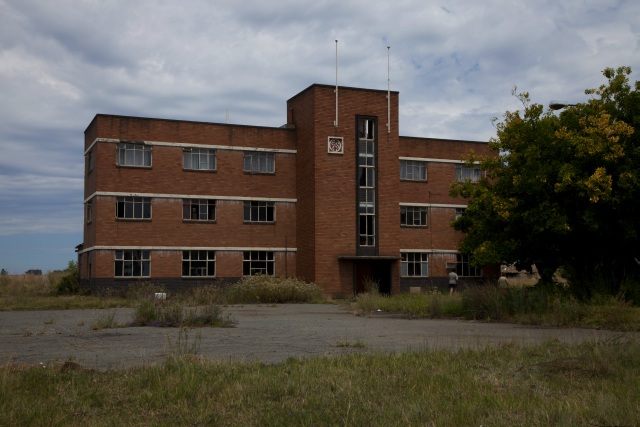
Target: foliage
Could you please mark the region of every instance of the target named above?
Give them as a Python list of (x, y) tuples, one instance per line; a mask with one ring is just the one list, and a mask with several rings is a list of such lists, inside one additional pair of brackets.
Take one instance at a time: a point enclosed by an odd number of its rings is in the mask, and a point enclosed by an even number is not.
[(632, 306), (624, 301), (610, 297), (597, 299), (587, 303), (578, 301), (567, 292), (561, 289), (548, 289), (544, 287), (518, 287), (500, 288), (495, 283), (481, 286), (473, 286), (451, 296), (436, 292), (387, 296), (375, 292), (360, 294), (355, 304), (359, 314), (371, 314), (380, 311), (407, 318), (462, 318), (486, 321), (565, 327), (578, 327), (601, 328), (622, 331), (640, 331), (640, 308)]
[(199, 425), (252, 426), (290, 425), (333, 426), (337, 425), (370, 426), (502, 426), (637, 425), (640, 388), (640, 344), (636, 341), (617, 340), (594, 342), (575, 345), (552, 342), (536, 345), (511, 344), (494, 348), (464, 349), (455, 351), (431, 350), (393, 354), (366, 354), (359, 352), (348, 356), (289, 360), (277, 365), (220, 361), (205, 361), (197, 357), (198, 341), (188, 337), (184, 333), (185, 343), (177, 347), (164, 364), (133, 369), (102, 372), (85, 369), (76, 363), (29, 366), (0, 365), (0, 425), (112, 426), (147, 425)]
[(191, 329), (184, 327), (180, 327), (175, 343), (167, 334), (167, 345), (169, 349), (170, 358), (167, 363), (179, 363), (181, 357), (190, 356), (196, 356), (200, 350), (201, 338), (201, 334), (199, 330), (194, 337), (191, 337)]
[(535, 263), (544, 285), (550, 283), (557, 268), (562, 267), (574, 295), (587, 301), (598, 294), (617, 295), (623, 290), (623, 283), (640, 286), (640, 267), (633, 258), (640, 258), (640, 132), (636, 131), (640, 125), (640, 82), (636, 82), (632, 90), (628, 78), (631, 68), (621, 67), (616, 70), (608, 68), (603, 72), (609, 83), (585, 92), (592, 98), (557, 114), (543, 109), (542, 105), (531, 102), (527, 93), (518, 94), (524, 111), (506, 112), (503, 121), (496, 123), (497, 136), (490, 141), (490, 148), (496, 155), (480, 159), (469, 157), (469, 162), (479, 160), (488, 176), (477, 183), (453, 183), (449, 191), (453, 196), (472, 197), (464, 214), (453, 223), (455, 229), (466, 233), (459, 250), (472, 254), (476, 265), (514, 263), (523, 268), (529, 268)]
[(323, 297), (323, 292), (321, 288), (314, 283), (307, 283), (300, 279), (293, 277), (284, 277), (262, 276), (253, 276), (245, 277), (237, 283), (230, 287), (225, 294), (228, 302), (232, 304), (239, 303), (291, 303), (314, 302), (320, 301)]
[[(254, 303), (320, 302), (325, 299), (322, 289), (315, 284), (305, 282), (296, 278), (257, 276), (244, 278), (236, 284), (228, 287), (218, 287), (213, 285), (197, 287), (179, 292), (170, 292), (161, 284), (149, 282), (136, 283), (125, 288), (109, 289), (99, 295), (85, 295), (81, 292), (74, 294), (66, 294), (67, 286), (60, 286), (62, 277), (72, 277), (74, 273), (75, 263), (69, 263), (74, 266), (67, 272), (53, 272), (43, 276), (30, 275), (4, 276), (0, 277), (0, 310), (31, 310), (80, 309), (128, 307), (140, 308), (140, 302), (147, 300), (156, 293), (166, 293), (172, 303), (181, 303), (184, 307), (201, 306), (199, 316), (204, 318), (214, 316), (213, 309), (216, 305)], [(65, 294), (60, 295), (60, 288), (64, 289)]]
[(60, 295), (78, 294), (80, 291), (80, 282), (79, 271), (77, 262), (72, 260), (73, 261), (69, 261), (67, 269), (65, 270), (65, 274), (58, 283), (57, 288), (57, 294)]
[(217, 327), (232, 327), (236, 323), (228, 317), (223, 315), (222, 309), (216, 304), (212, 304), (196, 307), (187, 307), (181, 302), (177, 300), (171, 301), (157, 301), (149, 299), (143, 299), (140, 302), (133, 315), (133, 320), (131, 326), (186, 327), (202, 327), (206, 326)]
[(121, 326), (118, 323), (115, 318), (116, 316), (116, 310), (107, 310), (105, 315), (101, 317), (97, 320), (91, 325), (91, 329), (94, 330), (117, 328)]
[(434, 292), (414, 294), (401, 294), (390, 296), (385, 295), (374, 292), (365, 293), (358, 295), (356, 304), (359, 311), (363, 313), (371, 313), (380, 310), (384, 312), (398, 313), (407, 318), (427, 318), (460, 317), (464, 314), (462, 310), (461, 298), (459, 293), (451, 296), (435, 291)]

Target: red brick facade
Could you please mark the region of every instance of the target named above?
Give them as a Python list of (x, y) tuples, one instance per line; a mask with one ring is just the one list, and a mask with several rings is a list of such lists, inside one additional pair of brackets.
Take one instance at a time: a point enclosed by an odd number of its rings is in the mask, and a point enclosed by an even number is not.
[[(84, 240), (78, 251), (82, 282), (89, 286), (115, 286), (140, 280), (161, 282), (176, 287), (231, 281), (251, 272), (263, 271), (274, 275), (295, 275), (321, 285), (329, 295), (348, 295), (362, 289), (367, 278), (376, 282), (382, 291), (393, 293), (440, 284), (447, 275), (446, 267), (456, 266), (471, 279), (480, 273), (464, 269), (464, 259), (456, 252), (456, 243), (462, 237), (449, 226), (458, 209), (464, 208), (465, 201), (449, 197), (447, 189), (456, 176), (456, 166), (469, 151), (487, 155), (487, 143), (404, 137), (398, 135), (398, 92), (391, 92), (389, 104), (386, 91), (339, 87), (337, 124), (335, 87), (314, 84), (287, 101), (287, 125), (281, 128), (258, 127), (105, 115), (97, 115), (85, 132), (85, 215)], [(202, 148), (215, 157), (215, 170), (193, 170), (183, 165), (183, 156)], [(245, 157), (272, 156), (276, 168), (255, 173), (244, 171)], [(424, 165), (427, 179), (401, 180), (401, 162)], [(400, 226), (402, 206), (424, 211), (418, 226)], [(189, 213), (190, 203), (200, 203), (195, 212), (215, 212), (215, 217), (182, 218)], [(342, 137), (342, 153), (328, 153), (328, 137)], [(205, 254), (209, 263), (189, 261), (189, 257)], [(415, 254), (421, 254), (422, 263), (415, 264)], [(365, 169), (371, 173), (369, 181), (363, 179)], [(359, 129), (371, 129), (365, 136)], [(387, 128), (388, 110), (392, 121)]]

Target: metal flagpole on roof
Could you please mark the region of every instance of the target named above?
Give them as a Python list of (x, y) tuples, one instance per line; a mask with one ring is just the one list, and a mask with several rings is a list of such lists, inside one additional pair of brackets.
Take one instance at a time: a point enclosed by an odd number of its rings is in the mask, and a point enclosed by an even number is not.
[(387, 125), (388, 133), (390, 133), (390, 125), (391, 127), (390, 118), (390, 46), (387, 46), (388, 52), (388, 92), (387, 96), (388, 102), (388, 118)]
[(335, 111), (336, 116), (335, 118), (334, 125), (337, 129), (338, 125), (338, 41), (337, 39), (335, 40), (336, 46), (336, 85), (335, 89), (336, 103), (336, 113)]

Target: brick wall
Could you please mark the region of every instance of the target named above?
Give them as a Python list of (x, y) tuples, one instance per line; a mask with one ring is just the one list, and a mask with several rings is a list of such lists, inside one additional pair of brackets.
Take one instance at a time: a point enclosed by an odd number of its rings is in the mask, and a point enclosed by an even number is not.
[[(92, 198), (92, 221), (85, 224), (84, 248), (131, 246), (156, 247), (204, 247), (227, 248), (216, 252), (217, 279), (241, 277), (243, 252), (232, 248), (295, 248), (295, 252), (275, 252), (276, 275), (292, 274), (320, 283), (329, 294), (350, 295), (354, 285), (354, 260), (337, 258), (356, 255), (358, 238), (356, 197), (357, 149), (356, 122), (358, 115), (377, 118), (377, 255), (389, 257), (393, 293), (406, 288), (411, 281), (430, 283), (446, 275), (447, 256), (430, 256), (430, 280), (400, 278), (400, 262), (390, 259), (399, 256), (401, 249), (429, 250), (433, 249), (454, 250), (462, 235), (450, 229), (457, 205), (464, 206), (468, 201), (448, 196), (448, 189), (455, 176), (455, 164), (471, 151), (481, 155), (489, 154), (488, 145), (484, 143), (398, 136), (399, 94), (391, 92), (391, 133), (387, 132), (387, 92), (340, 87), (338, 127), (334, 127), (335, 113), (335, 87), (322, 85), (312, 85), (287, 101), (287, 127), (275, 128), (103, 115), (97, 115), (85, 132), (85, 150), (98, 138), (149, 142), (152, 147), (152, 167), (116, 167), (116, 141), (100, 141), (94, 145), (91, 153), (95, 166), (85, 177), (85, 199), (99, 192), (145, 193), (153, 195), (151, 221), (117, 220), (115, 216), (116, 198), (112, 195), (98, 195)], [(114, 279), (114, 250), (87, 251), (79, 256), (83, 281), (91, 275), (95, 284), (107, 285), (112, 280), (122, 284), (130, 279)], [(181, 279), (181, 250), (152, 250), (151, 280), (167, 279), (178, 288), (199, 279)], [(182, 167), (183, 146), (158, 145), (153, 143), (217, 145), (217, 171), (185, 171)], [(216, 201), (216, 222), (182, 221), (182, 199), (169, 195), (224, 197)], [(287, 199), (276, 201), (276, 222), (268, 224), (244, 224), (242, 198)], [(245, 150), (256, 148), (276, 150), (276, 174), (249, 174), (242, 171)], [(430, 207), (428, 228), (404, 228), (400, 226), (400, 203), (451, 205)], [(400, 157), (440, 159), (427, 163), (427, 182), (399, 181)], [(344, 154), (327, 154), (328, 136), (344, 137)]]
[[(302, 275), (323, 285), (328, 292), (334, 294), (346, 294), (353, 291), (353, 271), (350, 266), (338, 260), (338, 255), (355, 256), (357, 243), (356, 198), (357, 148), (356, 116), (369, 116), (377, 118), (378, 128), (378, 228), (379, 254), (384, 255), (397, 255), (397, 230), (399, 211), (396, 193), (398, 180), (398, 94), (394, 92), (391, 99), (392, 123), (390, 135), (386, 132), (387, 114), (387, 92), (363, 90), (340, 87), (339, 92), (339, 104), (338, 127), (334, 127), (335, 113), (335, 92), (332, 86), (314, 85), (288, 101), (298, 140), (298, 234), (299, 262), (305, 264), (298, 267)], [(330, 135), (344, 138), (344, 155), (327, 154), (327, 139)], [(312, 233), (315, 240), (306, 245), (301, 242)], [(314, 264), (313, 271), (308, 265)]]

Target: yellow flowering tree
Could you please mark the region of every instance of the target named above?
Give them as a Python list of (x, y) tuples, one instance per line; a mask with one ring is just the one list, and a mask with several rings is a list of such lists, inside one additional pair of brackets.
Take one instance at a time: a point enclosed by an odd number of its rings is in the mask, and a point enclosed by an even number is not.
[(636, 289), (640, 280), (640, 134), (640, 82), (630, 85), (628, 77), (631, 72), (630, 67), (603, 70), (607, 83), (584, 92), (592, 99), (556, 113), (530, 101), (528, 93), (517, 95), (523, 106), (522, 111), (506, 112), (502, 121), (495, 121), (497, 135), (488, 142), (495, 155), (479, 159), (469, 157), (468, 162), (479, 161), (487, 176), (478, 182), (455, 182), (449, 190), (453, 196), (471, 197), (467, 210), (452, 226), (466, 234), (460, 246), (461, 251), (472, 254), (476, 265), (516, 262), (525, 269), (535, 263), (542, 278), (541, 283), (551, 283), (556, 270), (561, 266), (574, 294), (586, 298), (599, 294), (617, 295), (624, 291), (640, 294)]

